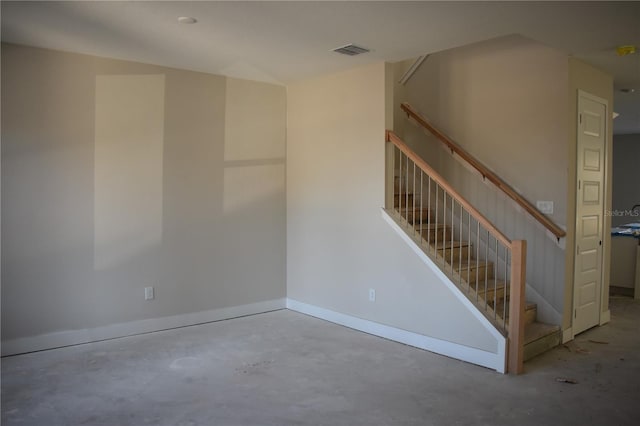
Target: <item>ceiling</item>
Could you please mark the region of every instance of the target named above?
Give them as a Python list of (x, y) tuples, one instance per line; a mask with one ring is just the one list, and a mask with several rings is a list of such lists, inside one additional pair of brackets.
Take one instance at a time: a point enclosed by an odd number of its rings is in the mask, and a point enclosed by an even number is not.
[[(396, 61), (509, 34), (519, 34), (567, 52), (611, 73), (617, 88), (636, 88), (635, 94), (615, 93), (614, 109), (621, 114), (615, 121), (615, 133), (640, 133), (640, 52), (619, 58), (614, 51), (616, 46), (629, 44), (640, 46), (640, 2), (493, 2), (365, 1), (343, 2), (321, 1), (222, 1), (54, 2), (18, 2), (2, 1), (2, 41), (181, 68), (256, 80), (285, 84), (378, 61)], [(371, 49), (369, 53), (354, 57), (342, 56), (329, 50), (349, 43), (355, 43)], [(178, 24), (178, 16), (191, 16), (199, 21), (193, 25)]]

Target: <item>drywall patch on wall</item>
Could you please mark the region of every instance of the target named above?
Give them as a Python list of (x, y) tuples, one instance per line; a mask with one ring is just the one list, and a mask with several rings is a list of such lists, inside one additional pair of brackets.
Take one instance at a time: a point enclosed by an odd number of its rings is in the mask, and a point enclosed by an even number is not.
[(101, 270), (109, 268), (162, 242), (163, 164), (165, 75), (97, 75), (96, 80), (95, 109), (94, 228), (94, 269)]

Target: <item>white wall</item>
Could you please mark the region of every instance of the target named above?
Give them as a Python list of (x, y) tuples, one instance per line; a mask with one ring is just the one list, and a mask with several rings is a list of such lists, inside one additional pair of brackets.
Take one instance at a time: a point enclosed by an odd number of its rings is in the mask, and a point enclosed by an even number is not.
[[(149, 319), (174, 318), (164, 323), (166, 327), (231, 314), (237, 306), (285, 306), (285, 164), (286, 92), (284, 87), (180, 70), (74, 54), (2, 44), (2, 334), (3, 350), (18, 340), (77, 330), (90, 330)], [(155, 286), (156, 300), (144, 301), (144, 286)], [(136, 327), (123, 327), (118, 333), (136, 331)], [(221, 314), (199, 316), (194, 314), (211, 311)], [(109, 332), (93, 334), (109, 338)], [(155, 323), (146, 323), (146, 331)]]
[[(497, 341), (446, 287), (440, 279), (409, 248), (381, 217), (380, 209), (384, 204), (385, 172), (385, 121), (390, 125), (390, 115), (385, 106), (392, 91), (389, 87), (391, 68), (381, 63), (290, 85), (287, 92), (288, 118), (287, 151), (287, 298), (322, 308), (428, 336), (496, 353)], [(370, 287), (376, 290), (377, 298), (374, 303), (367, 300)]]
[[(430, 55), (401, 91), (402, 97), (396, 101), (396, 127), (410, 145), (452, 184), (462, 195), (491, 220), (511, 239), (526, 239), (528, 243), (527, 279), (528, 287), (527, 299), (538, 304), (539, 321), (560, 324), (563, 310), (565, 257), (564, 249), (536, 222), (517, 208), (513, 202), (452, 156), (440, 143), (413, 124), (407, 122), (406, 116), (399, 110), (399, 101), (407, 101), (436, 126), (500, 176), (535, 205), (536, 200), (554, 201), (554, 213), (549, 217), (560, 226), (566, 226), (568, 155), (567, 144), (569, 115), (567, 109), (568, 63), (566, 54), (518, 36), (509, 36), (437, 53)], [(406, 61), (395, 65), (397, 77), (412, 61)]]
[(640, 187), (638, 184), (638, 171), (637, 162), (640, 157), (640, 134), (625, 134), (621, 135), (614, 135), (613, 140), (613, 169), (612, 210), (620, 212), (622, 215), (611, 215), (612, 226), (616, 226), (627, 223), (640, 221), (640, 217), (633, 216), (625, 213), (631, 209), (633, 205), (640, 204)]

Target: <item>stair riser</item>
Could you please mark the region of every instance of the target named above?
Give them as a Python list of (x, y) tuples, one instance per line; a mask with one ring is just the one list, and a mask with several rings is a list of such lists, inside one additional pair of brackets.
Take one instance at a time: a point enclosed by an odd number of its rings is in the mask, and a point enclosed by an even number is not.
[[(537, 318), (537, 305), (533, 305), (525, 307), (525, 314), (524, 318), (525, 322), (525, 326), (531, 324), (535, 322)], [(503, 312), (503, 308), (500, 304), (500, 306), (498, 306), (498, 312), (501, 313)], [(507, 324), (509, 323), (509, 319), (508, 317), (506, 322)], [(507, 302), (508, 304), (508, 299)]]
[(525, 310), (525, 325), (530, 324), (531, 324), (536, 321), (537, 315), (537, 307), (533, 307), (535, 308)]
[[(459, 272), (463, 279), (470, 284), (476, 284), (476, 275), (479, 282), (484, 282), (485, 278), (492, 279), (494, 276), (493, 269), (492, 265), (483, 265), (481, 264), (476, 267), (476, 265), (471, 265), (470, 269), (466, 269), (459, 271)], [(454, 261), (454, 267), (456, 266)]]
[(561, 343), (561, 333), (562, 332), (558, 331), (549, 335), (524, 345), (524, 353), (523, 355), (524, 361), (530, 360), (530, 359), (551, 349), (557, 346)]
[[(414, 185), (413, 180), (410, 176), (408, 184), (406, 180), (401, 181), (396, 176), (394, 184), (394, 193), (408, 192), (410, 193), (414, 192)], [(419, 193), (419, 185), (420, 187), (419, 176), (416, 181), (416, 187), (418, 190), (417, 192)]]
[(487, 290), (485, 290), (484, 284), (480, 284), (478, 292), (479, 296), (488, 303), (493, 303), (496, 299), (499, 303), (504, 300), (505, 290), (504, 288), (498, 288), (494, 290), (493, 285), (494, 284), (490, 279)]
[(451, 241), (451, 232), (450, 228), (439, 228), (437, 229), (425, 229), (421, 230), (421, 234), (424, 239), (430, 241), (428, 242), (433, 246), (437, 240), (438, 246), (441, 246), (443, 241)]
[(412, 209), (407, 212), (401, 210), (401, 216), (407, 220), (410, 224), (417, 223), (424, 223), (429, 221), (430, 213), (424, 209), (421, 213), (419, 209), (415, 211), (415, 222), (414, 219), (414, 213)]
[[(398, 209), (401, 205), (403, 208), (407, 206), (411, 209), (413, 208), (414, 199), (414, 195), (412, 194), (404, 195), (406, 194), (396, 194), (398, 193), (394, 194), (394, 207)], [(418, 204), (415, 208), (419, 208), (419, 202), (418, 200)]]
[[(451, 263), (452, 257), (453, 255), (453, 260), (454, 266), (460, 259), (465, 260), (469, 259), (469, 250), (468, 246), (464, 247), (460, 247), (448, 248), (441, 249), (443, 248), (438, 247), (437, 251), (438, 255), (443, 257), (446, 262)], [(435, 250), (435, 244), (432, 244), (432, 246)]]

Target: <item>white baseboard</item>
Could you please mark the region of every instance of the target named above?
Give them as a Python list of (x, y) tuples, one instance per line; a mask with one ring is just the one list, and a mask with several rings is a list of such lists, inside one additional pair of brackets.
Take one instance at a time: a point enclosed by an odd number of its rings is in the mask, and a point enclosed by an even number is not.
[(563, 344), (568, 342), (574, 339), (573, 332), (571, 327), (568, 328), (562, 331), (562, 342)]
[(92, 342), (181, 327), (223, 320), (282, 309), (286, 308), (286, 300), (282, 298), (250, 304), (165, 317), (155, 318), (128, 322), (87, 329), (61, 331), (41, 335), (2, 341), (2, 356), (19, 354), (24, 353)]
[[(572, 330), (572, 326), (562, 331), (562, 342), (563, 344), (574, 339), (574, 335)], [(608, 311), (601, 312), (599, 324), (597, 325), (601, 326), (611, 321), (611, 314), (610, 310), (606, 310)]]
[(291, 299), (287, 299), (286, 305), (288, 309), (328, 321), (370, 334), (457, 359), (492, 369), (501, 373), (505, 373), (505, 340), (499, 341), (497, 354), (415, 333), (381, 324), (311, 305)]

